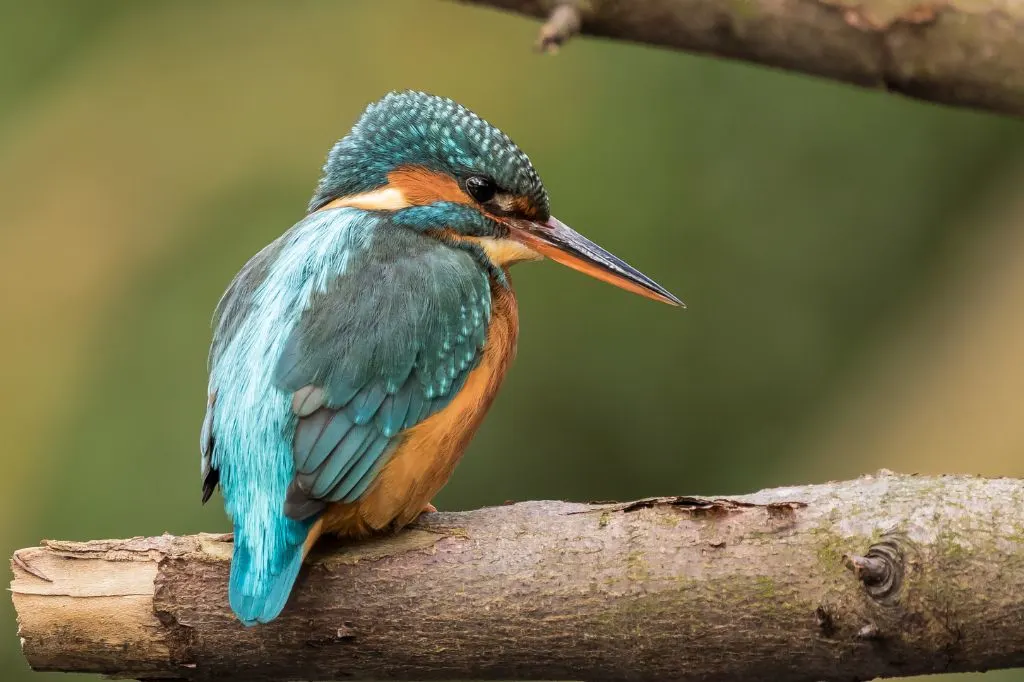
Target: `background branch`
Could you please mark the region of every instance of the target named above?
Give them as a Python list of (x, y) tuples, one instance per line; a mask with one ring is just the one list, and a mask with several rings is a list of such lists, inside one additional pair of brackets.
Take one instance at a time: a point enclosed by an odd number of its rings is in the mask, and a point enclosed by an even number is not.
[(559, 46), (576, 32), (727, 57), (828, 78), (872, 88), (881, 88), (914, 98), (1019, 115), (1024, 114), (1024, 5), (1016, 0), (458, 0), (470, 4), (489, 6), (546, 19), (537, 42), (543, 50)]
[(1024, 666), (1024, 481), (962, 477), (926, 478), (883, 473), (849, 482), (771, 490), (731, 499), (661, 498), (616, 505), (531, 502), (470, 512), (429, 514), (412, 529), (378, 541), (323, 549), (303, 573), (292, 602), (278, 621), (247, 630), (229, 616), (225, 592), (231, 544), (224, 536), (161, 537), (87, 542), (49, 542), (17, 553), (12, 589), (25, 655), (34, 669), (100, 672), (122, 677), (232, 680), (449, 679), (842, 680)]

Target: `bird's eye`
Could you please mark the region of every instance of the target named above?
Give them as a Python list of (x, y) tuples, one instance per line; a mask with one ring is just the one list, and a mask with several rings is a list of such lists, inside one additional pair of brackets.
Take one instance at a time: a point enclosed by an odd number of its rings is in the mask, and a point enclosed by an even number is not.
[(465, 185), (467, 191), (473, 199), (480, 203), (485, 203), (491, 200), (495, 195), (497, 191), (497, 187), (494, 181), (488, 177), (480, 176), (472, 176), (466, 179)]

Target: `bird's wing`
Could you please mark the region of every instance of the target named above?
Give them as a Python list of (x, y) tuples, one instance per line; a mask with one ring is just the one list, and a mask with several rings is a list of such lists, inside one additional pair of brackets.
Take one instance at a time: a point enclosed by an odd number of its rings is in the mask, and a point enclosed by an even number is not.
[(488, 276), (467, 252), (451, 248), (431, 238), (397, 229), (361, 252), (353, 253), (344, 272), (313, 297), (286, 344), (273, 376), (276, 387), (292, 394), (292, 410), (296, 419), (293, 447), (295, 474), (289, 488), (284, 512), (298, 521), (319, 512), (328, 502), (350, 502), (359, 498), (373, 481), (401, 433), (444, 407), (457, 393), (480, 358), (490, 318), (491, 297)]
[[(219, 301), (213, 314), (214, 332), (208, 363), (211, 370), (227, 345), (234, 337), (246, 314), (254, 292), (264, 280), (271, 265), (283, 246), (285, 239), (279, 238), (265, 247), (250, 259), (232, 281)], [(201, 476), (203, 483), (202, 503), (206, 503), (212, 495), (220, 480), (217, 464), (214, 460), (214, 442), (213, 425), (217, 388), (211, 385), (209, 389), (208, 402), (200, 434)]]

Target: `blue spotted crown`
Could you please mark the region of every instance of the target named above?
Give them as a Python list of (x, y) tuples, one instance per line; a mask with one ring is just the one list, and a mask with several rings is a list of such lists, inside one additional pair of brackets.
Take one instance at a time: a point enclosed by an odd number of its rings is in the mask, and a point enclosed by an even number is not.
[(367, 108), (349, 134), (334, 145), (323, 168), (323, 174), (309, 208), (314, 210), (336, 197), (368, 191), (386, 184), (389, 172), (402, 165), (417, 165), (458, 177), (479, 174), (490, 175), (503, 190), (528, 197), (543, 214), (549, 214), (549, 202), (546, 191), (529, 158), (507, 135), (466, 108), (450, 99), (415, 91), (391, 92)]

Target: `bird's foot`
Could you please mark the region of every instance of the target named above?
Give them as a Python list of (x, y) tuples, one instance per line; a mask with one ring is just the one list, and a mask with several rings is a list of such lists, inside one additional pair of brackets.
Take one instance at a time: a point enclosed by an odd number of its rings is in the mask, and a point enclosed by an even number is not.
[(439, 510), (431, 503), (427, 503), (412, 521), (410, 522), (410, 526), (414, 526), (423, 520), (423, 514), (435, 513)]

